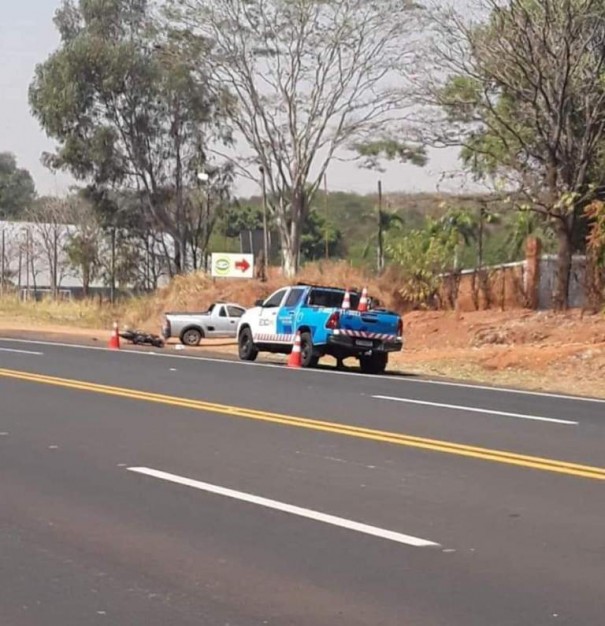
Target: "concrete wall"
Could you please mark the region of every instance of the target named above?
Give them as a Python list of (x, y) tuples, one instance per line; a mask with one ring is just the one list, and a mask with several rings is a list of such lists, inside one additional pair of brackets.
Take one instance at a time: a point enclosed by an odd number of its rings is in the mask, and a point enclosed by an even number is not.
[[(447, 276), (444, 286), (441, 291), (442, 302), (452, 304), (452, 289), (457, 290), (457, 297), (454, 298), (456, 310), (463, 312), (498, 308), (502, 310), (527, 307), (527, 272), (525, 262), (485, 268), (480, 272), (472, 270), (462, 272), (457, 278)], [(458, 281), (457, 285), (453, 284), (454, 279)]]
[[(441, 292), (441, 299), (445, 307), (451, 306), (454, 299), (456, 309), (460, 311), (470, 311), (497, 308), (503, 310), (513, 308), (525, 308), (545, 310), (552, 308), (557, 269), (557, 259), (555, 255), (542, 255), (540, 241), (532, 238), (527, 241), (525, 261), (477, 270), (465, 270), (456, 275), (444, 276)], [(569, 294), (569, 307), (582, 308), (586, 303), (585, 288), (586, 266), (586, 257), (577, 255), (573, 257)], [(458, 294), (455, 299), (452, 294)]]
[[(555, 286), (557, 269), (557, 260), (555, 255), (544, 255), (540, 260), (540, 275), (538, 293), (538, 308), (543, 310), (552, 308), (553, 302), (553, 294)], [(569, 306), (573, 308), (582, 308), (585, 304), (585, 281), (586, 259), (584, 256), (573, 256), (572, 269), (570, 277), (569, 300)]]

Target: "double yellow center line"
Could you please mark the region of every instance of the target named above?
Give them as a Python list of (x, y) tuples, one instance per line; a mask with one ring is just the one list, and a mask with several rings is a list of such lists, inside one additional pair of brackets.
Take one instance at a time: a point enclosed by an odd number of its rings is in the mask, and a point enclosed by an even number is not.
[(267, 422), (341, 435), (374, 441), (450, 454), (578, 477), (600, 480), (605, 480), (605, 468), (597, 467), (538, 457), (518, 454), (512, 452), (479, 447), (379, 430), (338, 423), (291, 416), (281, 414), (195, 400), (105, 385), (4, 369), (0, 369), (0, 377), (54, 386), (63, 388), (137, 400)]

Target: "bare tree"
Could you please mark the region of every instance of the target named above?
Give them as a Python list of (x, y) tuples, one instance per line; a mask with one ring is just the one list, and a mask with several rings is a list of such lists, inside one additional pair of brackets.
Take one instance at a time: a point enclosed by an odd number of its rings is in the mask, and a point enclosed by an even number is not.
[(19, 253), (19, 243), (14, 234), (14, 226), (12, 227), (6, 222), (0, 224), (0, 295), (4, 295), (10, 285), (12, 284), (17, 273), (13, 266), (13, 262), (18, 259)]
[(424, 103), (438, 107), (429, 107), (429, 133), (437, 144), (462, 146), (462, 159), (478, 178), (494, 180), (499, 186), (522, 194), (525, 208), (540, 213), (556, 235), (558, 242), (558, 271), (554, 299), (557, 308), (567, 308), (573, 248), (578, 242), (583, 208), (593, 199), (602, 195), (605, 182), (605, 6), (601, 0), (475, 0), (473, 6), (441, 8), (435, 12), (433, 49), (436, 70), (426, 86)]
[(99, 270), (99, 248), (103, 233), (98, 217), (91, 204), (81, 197), (71, 199), (70, 215), (73, 226), (68, 236), (64, 250), (70, 265), (81, 277), (84, 298), (89, 296), (91, 283), (95, 280)]
[(184, 33), (211, 42), (215, 77), (236, 96), (232, 112), (235, 126), (253, 153), (249, 159), (237, 158), (236, 167), (239, 174), (266, 185), (269, 205), (280, 233), (284, 272), (291, 277), (298, 269), (302, 223), (330, 162), (357, 142), (384, 136), (403, 121), (408, 111), (405, 90), (411, 70), (417, 73), (421, 60), (417, 54), (421, 12), (412, 0), (342, 0), (332, 2), (313, 0), (173, 0)]
[[(44, 259), (44, 264), (48, 272), (53, 299), (57, 297), (58, 289), (69, 268), (69, 263), (64, 253), (64, 249), (69, 237), (69, 225), (71, 214), (70, 200), (52, 197), (42, 198), (25, 214), (31, 225), (30, 232), (31, 246), (30, 265), (34, 259), (40, 258)], [(34, 277), (36, 272), (31, 271)]]

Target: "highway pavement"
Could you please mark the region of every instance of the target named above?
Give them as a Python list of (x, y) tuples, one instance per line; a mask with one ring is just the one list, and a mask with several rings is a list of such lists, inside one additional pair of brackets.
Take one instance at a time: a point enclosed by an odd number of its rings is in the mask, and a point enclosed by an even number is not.
[(402, 376), (370, 376), (326, 370), (293, 370), (280, 366), (183, 357), (172, 351), (115, 351), (0, 338), (0, 626), (176, 625), (485, 626), (603, 626), (605, 617), (605, 401), (498, 389)]

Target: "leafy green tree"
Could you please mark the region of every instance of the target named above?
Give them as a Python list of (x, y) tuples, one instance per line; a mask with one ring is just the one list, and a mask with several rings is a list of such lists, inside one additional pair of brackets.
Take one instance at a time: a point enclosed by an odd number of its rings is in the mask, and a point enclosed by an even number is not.
[(223, 235), (227, 237), (238, 237), (242, 232), (260, 230), (263, 228), (263, 213), (262, 206), (246, 201), (241, 202), (237, 200), (224, 208), (221, 217), (220, 229)]
[(0, 219), (19, 218), (23, 216), (23, 212), (30, 209), (36, 197), (36, 192), (33, 180), (28, 170), (18, 167), (16, 159), (14, 155), (10, 153), (0, 153)]
[(146, 0), (81, 0), (77, 3), (65, 0), (54, 19), (61, 38), (60, 46), (45, 62), (37, 66), (30, 90), (30, 102), (34, 114), (48, 135), (58, 142), (57, 152), (45, 157), (49, 166), (70, 171), (76, 178), (89, 184), (98, 198), (118, 193), (135, 196), (155, 229), (170, 234), (174, 243), (173, 267), (176, 272), (187, 270), (188, 248), (194, 238), (192, 232), (206, 215), (206, 199), (212, 182), (219, 181), (211, 188), (214, 195), (226, 194), (229, 178), (225, 171), (201, 185), (199, 175), (208, 169), (209, 145), (229, 143), (230, 131), (225, 119), (228, 100), (223, 89), (211, 84), (207, 74), (206, 49), (200, 39), (194, 42), (177, 39), (155, 22), (152, 4)]
[(602, 44), (605, 27), (605, 4), (600, 0), (480, 0), (480, 8), (487, 19), (477, 22), (476, 16), (455, 7), (438, 12), (436, 25), (439, 35), (435, 42), (437, 73), (428, 83), (428, 93), (445, 114), (438, 128), (433, 123), (430, 134), (441, 145), (462, 145), (461, 157), (477, 178), (494, 181), (500, 188), (522, 193), (526, 199), (519, 204), (542, 215), (557, 238), (558, 270), (554, 300), (558, 309), (567, 307), (572, 253), (581, 229), (583, 207), (605, 188), (605, 48)]
[(316, 210), (312, 209), (308, 214), (303, 228), (303, 232), (301, 240), (301, 254), (303, 261), (312, 261), (324, 258), (341, 258), (344, 254), (344, 249), (342, 233), (336, 228), (322, 215)]

